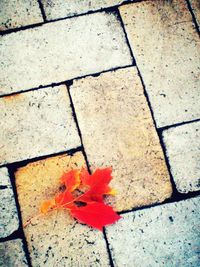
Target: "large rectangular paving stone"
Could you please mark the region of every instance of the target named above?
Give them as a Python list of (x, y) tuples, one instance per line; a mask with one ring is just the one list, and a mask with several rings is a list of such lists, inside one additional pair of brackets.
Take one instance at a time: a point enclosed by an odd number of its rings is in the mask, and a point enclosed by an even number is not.
[(196, 19), (198, 26), (200, 32), (200, 1), (198, 0), (189, 0), (190, 3)]
[(23, 248), (23, 244), (21, 240), (20, 239), (16, 239), (16, 240), (7, 241), (2, 243), (0, 243), (0, 266), (3, 267), (26, 267), (28, 266), (25, 254)]
[(101, 74), (99, 77), (88, 77), (84, 79), (75, 80), (70, 90), (74, 104), (79, 126), (82, 134), (83, 142), (89, 162), (93, 169), (99, 167), (112, 166), (114, 179), (112, 182), (113, 187), (118, 191), (116, 198), (112, 198), (111, 203), (115, 206), (118, 211), (130, 209), (136, 206), (140, 206), (162, 201), (171, 196), (171, 185), (163, 154), (146, 99), (143, 92), (143, 88), (139, 77), (136, 68), (133, 67)]
[(0, 238), (3, 238), (8, 236), (18, 229), (19, 225), (19, 223), (16, 205), (14, 196), (11, 184), (9, 180), (9, 177), (7, 168), (0, 168)]
[[(100, 231), (94, 230), (87, 226), (77, 223), (74, 219), (70, 217), (67, 211), (59, 210), (48, 214), (35, 220), (24, 229), (33, 267), (40, 266), (72, 266), (83, 267), (94, 266), (98, 267), (100, 266), (105, 267), (110, 266), (106, 249), (106, 244), (103, 239), (103, 235)], [(59, 190), (59, 179), (64, 172), (73, 169), (85, 167), (84, 157), (80, 151), (72, 156), (63, 155), (50, 158), (29, 164), (23, 168), (19, 168), (15, 175), (16, 175), (16, 183), (19, 201), (21, 209), (23, 224), (30, 218), (39, 213), (39, 208), (42, 201), (54, 197)]]
[(43, 22), (42, 14), (41, 13), (38, 2), (37, 0), (1, 0), (0, 3), (0, 30), (5, 30), (19, 27), (38, 23)]
[(47, 88), (38, 90), (1, 98), (0, 101), (0, 130), (1, 128), (0, 137), (1, 142), (0, 155), (0, 164), (3, 164), (22, 160), (39, 156), (68, 150), (76, 147), (80, 145), (80, 141), (74, 120), (73, 118), (66, 86), (57, 86), (59, 87)]
[(200, 99), (200, 68), (199, 70), (200, 62), (200, 39), (192, 21), (192, 17), (189, 11), (185, 0), (162, 1), (158, 0), (154, 1), (143, 1), (139, 3), (130, 4), (120, 7), (120, 11), (135, 58), (142, 75), (150, 100), (153, 110), (157, 126), (160, 127), (176, 123), (200, 118), (200, 111), (199, 107)]
[(167, 153), (171, 167), (171, 171), (178, 191), (182, 193), (187, 193), (192, 191), (196, 191), (200, 189), (200, 122), (196, 122), (165, 130), (163, 133), (164, 141), (166, 145)]
[(116, 13), (110, 13), (103, 12), (45, 24), (39, 27), (5, 35), (1, 39), (0, 43), (1, 49), (0, 60), (1, 64), (0, 81), (0, 94), (7, 94), (21, 90), (38, 87), (41, 85), (47, 85), (71, 79), (77, 77), (98, 72), (112, 68), (132, 64), (132, 61), (121, 24)]
[(122, 215), (123, 218), (116, 224), (107, 228), (106, 230), (115, 267), (130, 267), (134, 266), (157, 267), (163, 266), (168, 267), (176, 266), (187, 267), (195, 267), (199, 266), (199, 257), (200, 215), (199, 208), (200, 198), (195, 198), (175, 203), (167, 204), (144, 210), (129, 213)]
[(92, 11), (117, 5), (125, 1), (123, 0), (100, 0), (102, 1), (96, 0), (73, 0), (75, 1), (68, 0), (62, 1), (64, 0), (42, 0), (43, 6), (48, 20), (65, 17), (67, 17)]

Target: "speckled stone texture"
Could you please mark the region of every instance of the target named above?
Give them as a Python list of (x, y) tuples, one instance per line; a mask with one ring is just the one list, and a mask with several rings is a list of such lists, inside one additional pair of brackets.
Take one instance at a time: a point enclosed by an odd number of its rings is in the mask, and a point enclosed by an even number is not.
[(188, 267), (195, 267), (199, 266), (199, 245), (200, 225), (199, 198), (195, 198), (171, 204), (167, 204), (144, 210), (124, 214), (122, 219), (116, 224), (110, 227), (106, 230), (111, 250), (111, 253), (114, 260), (115, 267), (131, 267), (135, 266), (144, 267), (158, 267), (162, 266), (169, 267), (175, 266)]
[(0, 168), (0, 238), (3, 238), (8, 236), (18, 229), (19, 225), (18, 217), (17, 212), (15, 201), (12, 188), (9, 179), (7, 168)]
[(164, 141), (166, 145), (168, 158), (169, 158), (169, 162), (171, 166), (171, 171), (178, 191), (182, 193), (188, 193), (188, 192), (200, 190), (200, 122), (197, 122), (188, 124), (169, 129), (163, 132)]
[(41, 13), (38, 2), (37, 0), (1, 0), (0, 3), (0, 30), (5, 30), (19, 27), (37, 23), (43, 22), (42, 14)]
[(60, 0), (41, 0), (42, 3), (48, 20), (59, 18), (67, 17), (79, 14), (86, 13), (90, 11), (94, 11), (100, 9), (117, 5), (122, 3), (124, 1), (122, 0), (72, 0), (74, 1), (68, 0), (64, 0), (66, 1)]
[(0, 243), (0, 266), (3, 267), (26, 267), (28, 266), (24, 251), (22, 241), (19, 239), (15, 239), (17, 240), (5, 241), (7, 242)]
[[(67, 211), (59, 210), (60, 211), (55, 211), (37, 219), (34, 219), (31, 224), (24, 229), (30, 253), (32, 264), (33, 267), (44, 266), (71, 266), (84, 267), (93, 266), (98, 267), (100, 266), (105, 267), (109, 266), (109, 262), (103, 235), (100, 231), (94, 230), (87, 226), (79, 224), (74, 219), (70, 217)], [(22, 214), (23, 224), (31, 217), (37, 214), (41, 201), (51, 198), (58, 192), (59, 184), (59, 179), (64, 171), (85, 166), (85, 162), (81, 152), (77, 152), (72, 156), (63, 155), (50, 158), (33, 163), (31, 163), (24, 167), (19, 169), (16, 173), (16, 182)]]
[(3, 164), (54, 153), (68, 150), (76, 147), (80, 145), (80, 141), (70, 106), (70, 102), (66, 86), (60, 86), (51, 88), (51, 87), (35, 91), (32, 91), (7, 97), (0, 98), (0, 130), (1, 128), (0, 136), (1, 144), (2, 142), (0, 153), (0, 163)]
[(198, 0), (189, 0), (190, 3), (196, 19), (198, 26), (200, 32), (200, 1)]
[(192, 17), (189, 11), (185, 0), (164, 1), (157, 0), (153, 1), (144, 1), (137, 3), (121, 6), (120, 11), (131, 46), (146, 87), (154, 113), (155, 119), (158, 127), (169, 125), (180, 122), (196, 119), (200, 117), (200, 111), (199, 107), (200, 99), (200, 71), (199, 67), (200, 63), (200, 39), (192, 21)]
[(103, 12), (64, 20), (46, 24), (36, 28), (9, 34), (2, 37), (0, 41), (1, 50), (0, 59), (1, 68), (0, 75), (0, 94), (7, 94), (21, 90), (37, 87), (41, 85), (49, 85), (52, 83), (60, 82), (85, 75), (94, 73), (116, 67), (132, 64), (132, 60), (130, 54), (121, 25), (116, 13), (108, 13)]
[(88, 77), (84, 79), (75, 80), (70, 89), (71, 94), (82, 135), (84, 145), (89, 161), (93, 168), (109, 166), (113, 166), (113, 178), (112, 185), (118, 192), (115, 198), (110, 201), (118, 211), (130, 209), (137, 206), (149, 205), (149, 204), (162, 201), (171, 196), (171, 185), (162, 150), (154, 127), (152, 118), (143, 92), (143, 88), (135, 67), (133, 67), (102, 74), (97, 77)]

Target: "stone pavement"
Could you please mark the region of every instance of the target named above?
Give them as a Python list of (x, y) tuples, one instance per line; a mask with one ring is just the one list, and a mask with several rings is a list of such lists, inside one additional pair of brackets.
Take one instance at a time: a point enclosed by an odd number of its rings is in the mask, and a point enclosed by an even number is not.
[[(135, 267), (173, 266), (198, 267), (200, 262), (200, 214), (199, 209), (200, 175), (200, 0), (101, 0), (33, 0), (1, 0), (0, 5), (0, 60), (1, 64), (0, 77), (0, 247), (0, 267), (58, 267), (62, 266), (79, 267)], [(59, 184), (59, 178), (64, 171), (88, 166), (91, 171), (98, 167), (113, 166), (113, 178), (112, 185), (118, 192), (115, 198), (108, 198), (107, 202), (113, 205), (122, 218), (119, 222), (104, 229), (103, 233), (76, 222), (64, 211), (56, 212), (34, 220), (25, 229), (21, 225), (37, 213), (41, 200), (50, 198), (55, 194)]]

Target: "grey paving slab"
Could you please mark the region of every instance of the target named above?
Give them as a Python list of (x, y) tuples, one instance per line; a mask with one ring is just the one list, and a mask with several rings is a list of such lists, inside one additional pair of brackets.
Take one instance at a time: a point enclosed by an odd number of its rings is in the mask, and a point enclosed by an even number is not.
[(146, 99), (143, 92), (143, 87), (135, 67), (104, 73), (97, 77), (89, 77), (78, 80), (74, 80), (70, 90), (83, 140), (88, 159), (93, 169), (108, 166), (112, 166), (113, 170), (113, 178), (112, 185), (117, 191), (116, 196), (110, 200), (118, 211), (130, 209), (137, 206), (142, 206), (157, 202), (161, 202), (165, 199), (170, 197), (172, 190), (168, 171), (165, 162), (164, 157)]
[(164, 140), (167, 149), (167, 153), (171, 167), (171, 171), (178, 191), (182, 193), (186, 193), (194, 191), (200, 190), (200, 122), (191, 123), (166, 130), (163, 133)]
[(144, 1), (127, 5), (121, 6), (119, 10), (123, 20), (131, 46), (146, 87), (153, 110), (155, 119), (158, 127), (169, 125), (176, 123), (200, 118), (200, 110), (199, 106), (200, 100), (200, 67), (200, 41), (199, 36), (194, 26), (191, 14), (187, 8), (186, 0), (182, 0), (164, 1), (156, 0), (154, 1)]
[(42, 0), (42, 1), (47, 18), (49, 20), (53, 19), (66, 17), (75, 15), (85, 13), (96, 10), (113, 6), (120, 4), (125, 0), (76, 0), (70, 1), (72, 0), (64, 0), (66, 1), (60, 0)]
[(0, 78), (0, 94), (7, 94), (18, 91), (68, 80), (77, 77), (98, 72), (112, 68), (131, 64), (132, 62), (128, 46), (127, 46), (123, 30), (116, 14), (102, 12), (94, 14), (59, 21), (45, 24), (39, 27), (5, 35), (0, 40), (1, 51), (0, 58), (1, 65)]
[(1, 130), (0, 135), (1, 144), (0, 155), (0, 163), (3, 164), (22, 160), (63, 151), (78, 147), (80, 144), (80, 140), (75, 123), (73, 118), (66, 86), (62, 86), (54, 87), (50, 87), (43, 89), (1, 98), (0, 101), (0, 126)]
[(0, 186), (4, 186), (5, 184), (5, 188), (1, 189), (0, 187), (0, 238), (6, 237), (13, 233), (14, 231), (18, 229), (19, 225), (18, 217), (15, 200), (11, 184), (10, 183), (7, 170), (6, 168), (0, 168)]
[(41, 13), (38, 2), (37, 0), (1, 0), (0, 3), (0, 30), (5, 30), (19, 27), (38, 23), (43, 22), (42, 14)]
[(199, 212), (200, 197), (191, 199), (171, 204), (167, 204), (139, 211), (124, 214), (122, 219), (116, 224), (107, 228), (106, 230), (115, 267), (130, 267), (134, 266), (143, 267), (162, 267), (160, 266), (169, 267), (195, 267), (199, 266), (200, 256), (199, 257), (200, 249), (199, 243), (200, 235), (200, 210)]
[(190, 3), (195, 16), (195, 18), (197, 22), (199, 30), (200, 32), (200, 1), (198, 0), (189, 0)]
[(22, 241), (19, 239), (15, 239), (17, 240), (5, 241), (7, 242), (0, 243), (0, 266), (3, 267), (26, 267), (28, 266), (24, 251)]

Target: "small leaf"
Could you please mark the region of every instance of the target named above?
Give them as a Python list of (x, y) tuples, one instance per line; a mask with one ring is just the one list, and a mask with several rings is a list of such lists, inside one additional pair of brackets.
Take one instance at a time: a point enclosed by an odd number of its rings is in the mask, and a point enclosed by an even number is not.
[(81, 183), (80, 176), (80, 171), (78, 170), (72, 170), (68, 172), (63, 174), (63, 176), (61, 178), (61, 183), (63, 183), (66, 187), (66, 189), (70, 192), (72, 192), (80, 186), (80, 181)]
[(49, 199), (51, 200), (46, 200), (41, 203), (40, 210), (41, 213), (45, 214), (51, 209), (55, 207), (56, 203), (54, 199)]

